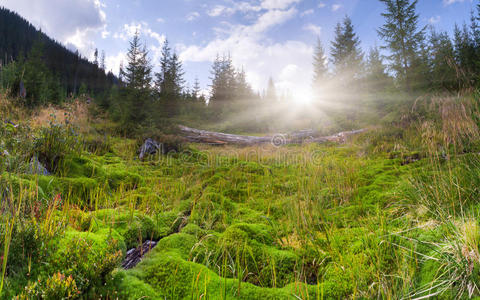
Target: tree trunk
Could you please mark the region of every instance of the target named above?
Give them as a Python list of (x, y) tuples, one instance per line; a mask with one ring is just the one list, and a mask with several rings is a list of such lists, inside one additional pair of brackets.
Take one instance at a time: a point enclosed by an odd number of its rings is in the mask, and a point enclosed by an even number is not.
[(280, 146), (288, 144), (319, 143), (334, 142), (341, 143), (345, 142), (348, 137), (365, 132), (365, 129), (341, 132), (330, 136), (320, 136), (319, 133), (312, 130), (304, 130), (295, 132), (288, 134), (279, 134), (268, 136), (250, 136), (229, 134), (196, 129), (181, 125), (179, 126), (181, 134), (186, 141), (194, 143), (201, 143), (215, 145), (248, 145), (267, 144), (269, 143), (275, 146)]

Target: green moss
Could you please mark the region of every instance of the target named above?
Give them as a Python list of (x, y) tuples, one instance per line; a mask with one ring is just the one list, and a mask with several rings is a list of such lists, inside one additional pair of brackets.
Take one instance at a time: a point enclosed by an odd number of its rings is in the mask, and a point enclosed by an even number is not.
[(191, 235), (183, 233), (176, 233), (164, 238), (159, 241), (157, 245), (154, 249), (155, 252), (164, 251), (162, 252), (168, 251), (172, 251), (177, 253), (183, 257), (181, 258), (188, 259), (190, 252), (194, 245), (196, 241), (195, 237)]
[(51, 182), (54, 189), (59, 191), (63, 195), (68, 195), (69, 197), (78, 198), (82, 200), (82, 204), (90, 204), (91, 197), (97, 189), (102, 189), (102, 184), (98, 181), (94, 179), (85, 177), (80, 177), (76, 178), (54, 178), (52, 182)]
[(121, 186), (125, 187), (126, 188), (132, 188), (137, 187), (140, 185), (144, 183), (144, 182), (143, 178), (139, 175), (135, 173), (123, 170), (109, 170), (106, 176), (106, 178), (111, 188), (115, 189)]
[(81, 157), (69, 155), (63, 159), (59, 166), (59, 173), (63, 177), (83, 177), (96, 178), (105, 176), (105, 170), (102, 165), (89, 158), (85, 156), (81, 156)]
[(92, 226), (93, 230), (100, 230), (103, 228), (112, 228), (121, 235), (126, 245), (129, 249), (137, 246), (145, 240), (156, 240), (160, 238), (161, 234), (157, 225), (153, 219), (143, 214), (136, 212), (125, 212), (114, 210), (100, 210), (93, 213), (88, 227)]
[(231, 230), (239, 229), (247, 234), (248, 238), (267, 245), (273, 245), (275, 236), (275, 233), (271, 226), (266, 225), (262, 224), (253, 224), (239, 223), (231, 226), (226, 230), (226, 233)]
[[(275, 289), (263, 288), (247, 283), (240, 283), (234, 279), (226, 279), (222, 278), (204, 266), (184, 260), (178, 253), (170, 251), (166, 252), (160, 251), (154, 249), (135, 269), (126, 273), (140, 279), (169, 299), (187, 299), (196, 298), (201, 296), (208, 299), (291, 299), (296, 295), (300, 295), (305, 292), (313, 297), (315, 296), (314, 288), (302, 288), (302, 283), (295, 286), (288, 286), (282, 289)], [(132, 291), (126, 298), (131, 299), (139, 296)]]
[(205, 235), (205, 231), (198, 226), (198, 225), (189, 223), (191, 224), (188, 224), (184, 227), (181, 229), (181, 233), (183, 233), (191, 235), (198, 237), (203, 236)]
[(109, 283), (108, 290), (114, 290), (119, 299), (139, 299), (143, 298), (150, 299), (164, 299), (159, 292), (154, 289), (153, 287), (137, 277), (131, 275), (127, 272), (123, 271), (115, 272), (113, 281)]

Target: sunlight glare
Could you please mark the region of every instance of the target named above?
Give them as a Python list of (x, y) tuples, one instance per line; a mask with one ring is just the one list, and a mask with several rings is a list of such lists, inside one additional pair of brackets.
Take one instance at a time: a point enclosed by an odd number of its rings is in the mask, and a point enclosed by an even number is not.
[(292, 100), (294, 104), (299, 105), (304, 105), (312, 103), (313, 99), (313, 96), (311, 91), (301, 90), (293, 95), (291, 100)]

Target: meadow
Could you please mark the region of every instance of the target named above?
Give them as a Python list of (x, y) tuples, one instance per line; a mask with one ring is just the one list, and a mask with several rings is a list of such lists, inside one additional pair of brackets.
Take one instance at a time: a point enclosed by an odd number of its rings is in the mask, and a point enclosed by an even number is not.
[[(480, 194), (479, 93), (465, 95), (427, 96), (408, 103), (406, 113), (393, 121), (386, 119), (343, 144), (267, 145), (245, 147), (231, 146), (218, 147), (189, 144), (179, 146), (180, 150), (139, 160), (137, 150), (144, 140), (125, 138), (112, 132), (110, 124), (82, 101), (66, 104), (62, 107), (26, 111), (4, 95), (0, 95), (0, 110), (3, 114), (0, 126), (1, 272), (0, 292), (3, 299), (346, 299), (419, 299), (431, 297), (443, 299), (480, 297), (480, 235), (478, 198)], [(135, 267), (127, 270), (120, 266), (127, 251), (142, 245), (146, 241), (158, 242)], [(39, 168), (38, 161), (48, 170)]]

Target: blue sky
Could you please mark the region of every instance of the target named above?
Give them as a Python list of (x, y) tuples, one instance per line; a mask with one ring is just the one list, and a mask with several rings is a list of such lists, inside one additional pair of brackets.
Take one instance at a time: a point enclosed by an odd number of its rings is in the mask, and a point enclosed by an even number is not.
[[(79, 49), (84, 56), (92, 58), (94, 49), (105, 50), (107, 58), (107, 68), (117, 74), (120, 61), (124, 61), (129, 39), (138, 29), (150, 52), (152, 64), (157, 66), (162, 44), (166, 38), (179, 54), (183, 62), (187, 81), (191, 85), (197, 76), (203, 88), (208, 89), (211, 63), (217, 54), (230, 53), (236, 67), (245, 69), (248, 80), (255, 89), (261, 91), (266, 86), (269, 75), (273, 77), (279, 90), (308, 90), (312, 74), (312, 54), (318, 35), (328, 51), (335, 24), (346, 15), (351, 16), (364, 50), (383, 43), (377, 38), (376, 29), (384, 23), (380, 14), (384, 9), (383, 4), (376, 0), (205, 0), (6, 0), (0, 0), (0, 4), (17, 12), (49, 35), (73, 49)], [(418, 9), (421, 25), (433, 24), (437, 29), (451, 32), (455, 23), (461, 24), (470, 19), (470, 10), (477, 4), (476, 0), (419, 0)]]

